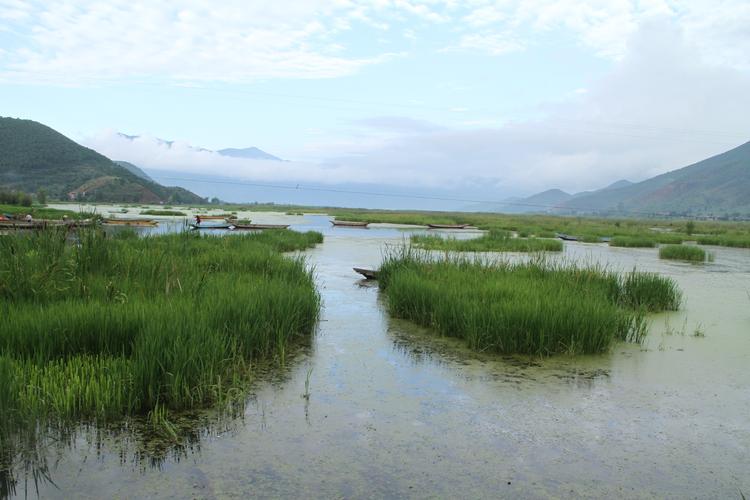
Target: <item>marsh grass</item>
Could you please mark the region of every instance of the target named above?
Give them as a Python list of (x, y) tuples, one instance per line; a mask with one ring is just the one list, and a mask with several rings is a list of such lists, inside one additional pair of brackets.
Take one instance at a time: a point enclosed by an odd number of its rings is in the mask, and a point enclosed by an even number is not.
[(693, 262), (704, 262), (713, 260), (712, 255), (700, 247), (683, 245), (666, 245), (659, 248), (659, 259), (681, 260)]
[(609, 245), (615, 247), (640, 248), (653, 248), (657, 246), (656, 238), (652, 237), (636, 236), (615, 236), (609, 241)]
[(561, 241), (553, 239), (520, 237), (516, 238), (506, 231), (493, 230), (478, 238), (466, 239), (459, 239), (434, 235), (411, 235), (411, 243), (417, 247), (430, 250), (436, 250), (462, 252), (525, 252), (548, 251), (562, 251), (563, 245)]
[(84, 231), (72, 245), (63, 230), (0, 238), (0, 306), (0, 449), (11, 449), (12, 434), (22, 428), (29, 432), (74, 421), (112, 421), (128, 415), (149, 415), (163, 426), (166, 413), (219, 404), (245, 384), (248, 367), (256, 360), (274, 360), (282, 364), (293, 341), (311, 336), (318, 319), (319, 301), (311, 270), (303, 259), (283, 256), (281, 252), (304, 249), (322, 241), (321, 234), (280, 231), (219, 237), (188, 233), (146, 237), (106, 238), (101, 231)]
[(148, 209), (150, 210), (145, 210), (139, 213), (142, 215), (165, 216), (188, 216), (185, 212), (175, 210), (161, 209)]
[(525, 354), (545, 356), (560, 353), (577, 354), (605, 352), (616, 341), (640, 342), (646, 332), (645, 312), (679, 308), (681, 296), (673, 280), (652, 274), (633, 272), (621, 275), (597, 266), (583, 267), (552, 262), (541, 257), (522, 264), (451, 256), (440, 260), (413, 248), (401, 248), (388, 254), (380, 270), (379, 283), (388, 300), (390, 312), (394, 315), (434, 329), (443, 335), (461, 338), (474, 350), (505, 354)]

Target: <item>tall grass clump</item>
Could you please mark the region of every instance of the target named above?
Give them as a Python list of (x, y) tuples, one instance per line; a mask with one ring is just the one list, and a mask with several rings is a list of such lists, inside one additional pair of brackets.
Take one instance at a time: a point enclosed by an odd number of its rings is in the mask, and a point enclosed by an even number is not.
[(695, 246), (677, 245), (666, 245), (659, 248), (659, 258), (662, 259), (681, 260), (695, 262), (704, 262), (709, 260), (710, 255), (704, 249)]
[(657, 246), (657, 240), (651, 237), (639, 236), (615, 236), (609, 241), (609, 245), (615, 247), (640, 248), (653, 248)]
[(379, 274), (380, 286), (387, 298), (390, 312), (394, 315), (434, 329), (441, 334), (462, 339), (474, 350), (505, 354), (550, 355), (560, 353), (579, 354), (605, 352), (616, 341), (639, 341), (645, 333), (644, 311), (672, 309), (679, 307), (679, 292), (672, 279), (635, 272), (623, 276), (600, 267), (581, 267), (538, 259), (523, 263), (499, 262), (453, 256), (440, 260), (412, 248), (403, 248), (387, 255)]
[(462, 252), (499, 252), (503, 251), (514, 252), (557, 251), (562, 251), (563, 245), (561, 241), (555, 239), (537, 238), (521, 238), (514, 237), (507, 231), (493, 230), (478, 238), (468, 239), (445, 238), (437, 235), (411, 235), (411, 243), (417, 247), (430, 250), (436, 250)]
[(80, 231), (77, 240), (70, 241), (65, 231), (50, 231), (0, 238), (0, 323), (0, 450), (8, 443), (13, 429), (23, 428), (29, 431), (75, 420), (110, 420), (126, 416), (202, 407), (222, 401), (240, 383), (250, 363), (259, 360), (276, 360), (283, 363), (291, 343), (310, 336), (317, 324), (319, 301), (311, 270), (302, 258), (284, 256), (281, 252), (306, 249), (323, 240), (321, 234), (281, 231), (220, 237), (188, 233), (143, 237), (106, 238), (102, 231)]

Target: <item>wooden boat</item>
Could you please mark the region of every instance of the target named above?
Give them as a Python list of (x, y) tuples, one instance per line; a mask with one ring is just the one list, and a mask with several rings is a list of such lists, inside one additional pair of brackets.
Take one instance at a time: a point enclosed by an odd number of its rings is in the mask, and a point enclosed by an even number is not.
[(561, 233), (558, 233), (557, 236), (560, 239), (566, 241), (578, 241), (578, 239), (577, 237)]
[(159, 222), (149, 219), (104, 219), (103, 222), (104, 225), (118, 225), (131, 226), (150, 227), (157, 226)]
[(433, 229), (464, 229), (470, 226), (468, 225), (470, 224), (427, 224), (428, 228)]
[(199, 218), (198, 217), (202, 220), (226, 220), (231, 219), (236, 217), (229, 215), (197, 215), (193, 217), (195, 218)]
[(26, 221), (24, 220), (0, 220), (0, 229), (7, 229), (20, 230), (43, 229), (61, 227), (65, 227), (69, 229), (92, 226), (96, 223), (90, 219), (82, 220), (51, 220), (41, 219), (39, 220)]
[(353, 269), (356, 273), (360, 274), (365, 277), (364, 278), (369, 280), (373, 280), (377, 279), (378, 273), (378, 271), (374, 270), (360, 268), (354, 267)]
[(369, 222), (350, 221), (336, 220), (335, 219), (330, 221), (334, 226), (345, 227), (353, 227), (366, 228), (369, 224)]
[(190, 224), (191, 228), (194, 230), (209, 230), (226, 229), (230, 229), (232, 226), (228, 224), (214, 225), (206, 225)]
[(231, 230), (255, 230), (278, 229), (287, 229), (290, 225), (278, 224), (232, 224)]

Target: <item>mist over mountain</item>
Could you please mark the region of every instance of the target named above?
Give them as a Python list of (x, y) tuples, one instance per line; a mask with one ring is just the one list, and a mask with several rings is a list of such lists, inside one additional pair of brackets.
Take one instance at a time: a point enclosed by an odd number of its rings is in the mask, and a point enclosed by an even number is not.
[(31, 120), (0, 117), (0, 186), (31, 193), (44, 189), (51, 198), (62, 199), (76, 199), (90, 201), (162, 203), (160, 202), (198, 203), (204, 200), (181, 187), (165, 187), (151, 180), (133, 165), (124, 166), (115, 162), (93, 150), (80, 145), (47, 126)]

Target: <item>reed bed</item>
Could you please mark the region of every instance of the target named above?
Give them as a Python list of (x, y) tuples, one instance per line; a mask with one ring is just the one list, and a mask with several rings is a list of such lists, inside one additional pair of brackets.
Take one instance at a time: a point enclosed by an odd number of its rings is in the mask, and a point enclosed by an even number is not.
[(515, 252), (562, 251), (563, 245), (561, 241), (553, 239), (537, 238), (514, 238), (509, 232), (493, 230), (478, 238), (468, 239), (458, 239), (450, 237), (443, 237), (436, 235), (411, 235), (411, 243), (417, 247), (430, 250), (436, 250), (462, 252)]
[(143, 237), (106, 238), (101, 231), (84, 231), (72, 245), (62, 230), (0, 238), (0, 310), (0, 445), (14, 427), (36, 428), (76, 419), (107, 420), (154, 411), (181, 410), (219, 403), (242, 382), (250, 363), (271, 358), (283, 363), (290, 344), (311, 334), (318, 320), (319, 300), (311, 271), (303, 259), (284, 256), (280, 252), (305, 249), (322, 241), (321, 234), (280, 231), (219, 237), (188, 233)]
[(700, 247), (683, 245), (666, 245), (659, 248), (659, 259), (681, 260), (695, 262), (706, 262), (707, 260), (711, 260), (712, 255)]
[(638, 248), (653, 248), (657, 246), (656, 238), (639, 236), (616, 236), (609, 241), (609, 245), (615, 247)]
[(164, 209), (148, 209), (150, 210), (145, 210), (139, 213), (142, 215), (165, 216), (183, 216), (181, 217), (187, 216), (187, 213), (181, 211)]
[(537, 258), (525, 263), (515, 263), (451, 256), (441, 260), (413, 248), (402, 248), (387, 255), (380, 270), (379, 283), (387, 298), (391, 314), (434, 329), (440, 334), (463, 339), (473, 350), (504, 354), (554, 355), (559, 353), (578, 354), (606, 352), (615, 341), (640, 342), (646, 332), (645, 311), (677, 310), (682, 296), (672, 279), (649, 273), (630, 272), (622, 275), (597, 266), (583, 267)]

